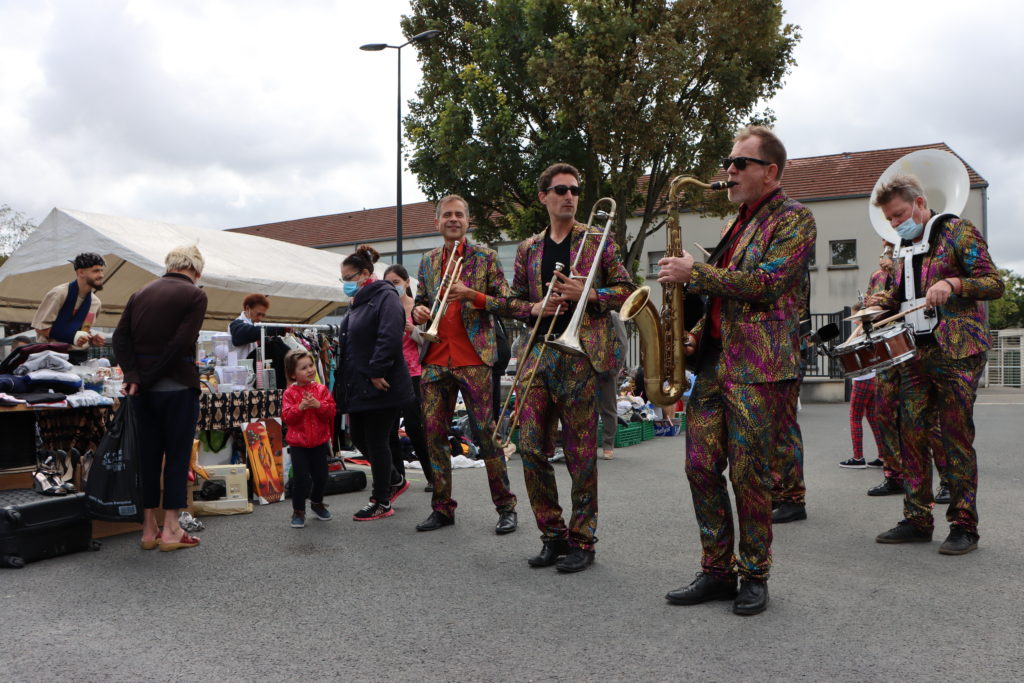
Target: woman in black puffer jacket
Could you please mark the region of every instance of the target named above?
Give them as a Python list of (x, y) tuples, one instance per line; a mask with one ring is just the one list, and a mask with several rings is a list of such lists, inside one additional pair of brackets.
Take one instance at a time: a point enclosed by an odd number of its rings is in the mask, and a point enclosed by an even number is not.
[(361, 244), (355, 252), (344, 259), (341, 270), (345, 293), (351, 298), (350, 309), (342, 325), (338, 363), (335, 378), (335, 397), (339, 411), (349, 413), (352, 442), (370, 462), (373, 482), (370, 502), (352, 516), (355, 521), (369, 521), (393, 515), (392, 501), (409, 487), (404, 475), (395, 468), (389, 443), (391, 430), (402, 407), (414, 399), (410, 375), (403, 357), (402, 345), (405, 323), (405, 314), (396, 289), (388, 282), (376, 279), (372, 271), (379, 254), (371, 247)]

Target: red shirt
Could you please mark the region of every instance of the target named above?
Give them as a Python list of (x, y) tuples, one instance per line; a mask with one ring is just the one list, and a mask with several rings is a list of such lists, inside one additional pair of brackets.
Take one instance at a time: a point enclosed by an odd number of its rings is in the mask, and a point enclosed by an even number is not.
[[(771, 190), (757, 201), (752, 208), (745, 203), (740, 206), (737, 218), (729, 233), (729, 240), (745, 228), (746, 224), (752, 216), (766, 201), (779, 192), (781, 188), (776, 188)], [(721, 315), (722, 301), (721, 297), (712, 297), (711, 304), (708, 329), (711, 337), (717, 340), (721, 340)], [(734, 240), (719, 261), (723, 269), (727, 269), (735, 251), (738, 240)]]
[[(449, 303), (438, 328), (439, 341), (432, 344), (423, 360), (424, 364), (440, 365), (450, 367), (459, 367), (484, 365), (479, 355), (473, 346), (467, 334), (461, 317), (463, 301), (453, 301)], [(474, 308), (481, 309), (486, 306), (486, 294), (478, 292), (472, 304)], [(447, 264), (448, 256), (442, 258), (442, 273)], [(459, 246), (460, 255), (464, 254), (465, 242)]]
[[(336, 411), (336, 404), (331, 394), (323, 384), (313, 382), (305, 385), (291, 384), (285, 391), (282, 398), (282, 420), (287, 427), (286, 441), (289, 445), (306, 448), (313, 448), (331, 441), (333, 433), (333, 424)], [(320, 403), (320, 408), (316, 409), (299, 410), (299, 404), (305, 394), (312, 394)]]

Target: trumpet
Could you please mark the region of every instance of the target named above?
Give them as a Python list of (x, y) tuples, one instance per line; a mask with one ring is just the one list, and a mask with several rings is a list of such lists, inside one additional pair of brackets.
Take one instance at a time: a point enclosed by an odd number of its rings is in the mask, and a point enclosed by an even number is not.
[[(514, 431), (518, 425), (524, 400), (517, 401), (514, 411), (507, 420), (505, 416), (522, 378), (523, 369), (526, 365), (525, 358), (535, 342), (543, 318), (538, 316), (527, 342), (523, 349), (524, 362), (517, 363), (516, 373), (510, 390), (502, 406), (493, 434), (494, 439), (503, 450), (508, 445)], [(561, 307), (560, 305), (556, 313), (552, 316), (536, 363), (529, 373), (529, 378), (525, 384), (527, 391), (533, 382), (546, 346), (546, 340), (551, 334)], [(557, 281), (557, 275), (553, 275), (543, 300), (542, 309), (546, 308), (554, 289), (554, 285)], [(556, 262), (554, 270), (556, 274), (564, 270), (564, 263)]]
[[(656, 405), (667, 406), (676, 403), (682, 396), (688, 386), (685, 374), (685, 344), (687, 335), (684, 326), (684, 292), (682, 283), (666, 283), (663, 287), (663, 305), (660, 315), (650, 298), (650, 287), (640, 287), (628, 297), (621, 307), (620, 316), (623, 321), (634, 319), (640, 339), (647, 397)], [(730, 181), (705, 183), (689, 176), (678, 176), (670, 181), (668, 197), (670, 212), (666, 224), (666, 246), (665, 257), (678, 257), (683, 255), (681, 228), (679, 222), (679, 204), (677, 197), (684, 185), (690, 184), (713, 190), (723, 190), (737, 183)]]
[(421, 336), (427, 341), (433, 343), (440, 341), (438, 333), (440, 323), (446, 312), (448, 305), (448, 297), (454, 283), (458, 281), (461, 276), (463, 264), (463, 257), (454, 258), (459, 246), (459, 241), (455, 241), (452, 250), (452, 255), (441, 278), (438, 293), (432, 305), (429, 317), (430, 323), (426, 330), (421, 332)]

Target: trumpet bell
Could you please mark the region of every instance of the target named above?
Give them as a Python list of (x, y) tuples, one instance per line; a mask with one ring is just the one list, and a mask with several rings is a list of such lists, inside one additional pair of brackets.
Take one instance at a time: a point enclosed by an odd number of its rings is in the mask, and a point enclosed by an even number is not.
[(869, 218), (876, 233), (885, 240), (895, 245), (900, 245), (900, 239), (895, 230), (885, 218), (880, 208), (873, 204), (882, 185), (898, 174), (908, 174), (917, 177), (923, 187), (928, 207), (938, 214), (949, 213), (959, 215), (967, 203), (970, 187), (967, 169), (955, 155), (939, 149), (924, 149), (907, 154), (891, 164), (879, 178), (872, 191), (869, 206)]

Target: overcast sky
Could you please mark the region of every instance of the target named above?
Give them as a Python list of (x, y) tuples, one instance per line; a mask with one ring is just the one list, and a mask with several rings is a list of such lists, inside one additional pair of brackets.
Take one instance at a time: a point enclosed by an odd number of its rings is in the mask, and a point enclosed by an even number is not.
[[(395, 204), (395, 51), (363, 52), (357, 48), (365, 42), (401, 42), (399, 17), (410, 10), (407, 0), (346, 1), (280, 0), (0, 0), (0, 201), (40, 222), (53, 206), (215, 228), (235, 227)], [(791, 158), (944, 141), (989, 181), (990, 244), (996, 263), (1024, 273), (1024, 194), (1024, 137), (1019, 133), (1024, 83), (1024, 3), (1006, 0), (973, 3), (943, 0), (785, 0), (786, 20), (802, 27), (796, 66), (772, 106)], [(412, 46), (403, 50), (403, 97), (413, 96), (419, 69)], [(423, 200), (413, 176), (405, 175), (405, 202)]]

